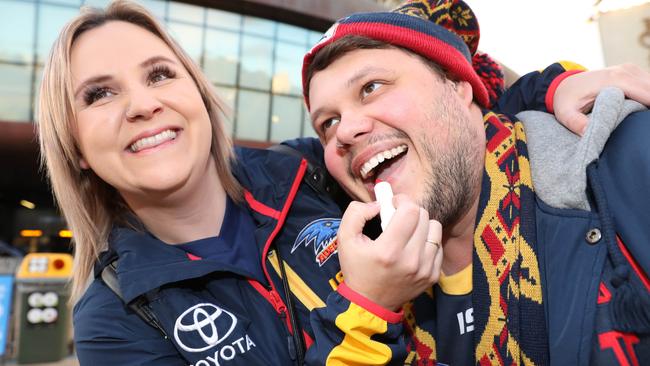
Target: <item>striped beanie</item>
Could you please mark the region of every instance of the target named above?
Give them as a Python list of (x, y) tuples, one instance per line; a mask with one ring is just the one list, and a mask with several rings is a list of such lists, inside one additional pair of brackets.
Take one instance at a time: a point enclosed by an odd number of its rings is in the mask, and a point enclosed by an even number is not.
[[(472, 86), (475, 101), (483, 107), (489, 107), (491, 103), (503, 90), (503, 75), (495, 62), (489, 68), (485, 57), (480, 57), (481, 65), (476, 71), (473, 65), (473, 57), (476, 53), (480, 34), (478, 22), (471, 8), (461, 0), (409, 0), (390, 12), (357, 13), (337, 21), (323, 36), (319, 42), (305, 55), (302, 69), (303, 91), (306, 104), (309, 109), (307, 70), (315, 55), (324, 47), (345, 36), (352, 35), (365, 37), (408, 49), (436, 63), (446, 72), (458, 80), (469, 82)], [(487, 84), (501, 85), (501, 89), (489, 92), (477, 71), (487, 71), (483, 73), (493, 80), (488, 80)]]

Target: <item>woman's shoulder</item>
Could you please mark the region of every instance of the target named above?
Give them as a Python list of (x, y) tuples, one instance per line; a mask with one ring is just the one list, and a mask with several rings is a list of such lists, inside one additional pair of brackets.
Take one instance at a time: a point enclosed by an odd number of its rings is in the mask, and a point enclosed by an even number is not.
[(96, 365), (181, 365), (186, 364), (169, 340), (164, 338), (158, 331), (146, 323), (125, 305), (119, 297), (99, 279), (95, 279), (82, 297), (74, 307), (73, 313), (74, 329), (74, 339), (77, 356), (81, 364)]
[(73, 309), (73, 320), (75, 332), (75, 340), (88, 340), (97, 337), (111, 337), (125, 339), (150, 335), (159, 336), (158, 332), (143, 321), (135, 312), (131, 311), (117, 295), (100, 279), (96, 278), (90, 285), (84, 294), (75, 305)]

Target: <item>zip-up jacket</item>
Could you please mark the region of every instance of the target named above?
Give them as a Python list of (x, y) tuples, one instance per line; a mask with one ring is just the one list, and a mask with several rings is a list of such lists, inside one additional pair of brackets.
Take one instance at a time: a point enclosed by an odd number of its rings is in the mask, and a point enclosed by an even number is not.
[(309, 185), (303, 183), (307, 162), (296, 157), (267, 150), (238, 149), (237, 178), (245, 188), (245, 205), (256, 223), (255, 237), (265, 278), (252, 278), (250, 273), (217, 259), (199, 259), (174, 246), (163, 243), (148, 233), (122, 228), (115, 229), (110, 236), (110, 251), (104, 254), (94, 271), (98, 275), (105, 265), (117, 259), (117, 279), (126, 303), (144, 296), (148, 307), (162, 325), (166, 338), (125, 306), (117, 296), (97, 277), (74, 309), (75, 343), (81, 365), (292, 365), (295, 361), (295, 351), (279, 269), (278, 250), (286, 263), (285, 272), (297, 302), (298, 320), (308, 347), (306, 364), (387, 364), (391, 359), (400, 360), (406, 356), (400, 315), (378, 307), (338, 282), (339, 263), (335, 253), (335, 236), (341, 216), (340, 208), (330, 200), (319, 197)]
[(552, 116), (530, 111), (523, 117), (528, 135), (533, 177), (538, 193), (536, 213), (540, 268), (549, 339), (550, 361), (552, 365), (641, 365), (650, 360), (650, 278), (650, 197), (647, 190), (650, 185), (650, 148), (646, 140), (650, 130), (650, 112), (636, 103), (625, 101), (622, 91), (611, 89), (602, 92), (596, 101), (588, 129), (580, 139), (554, 124)]

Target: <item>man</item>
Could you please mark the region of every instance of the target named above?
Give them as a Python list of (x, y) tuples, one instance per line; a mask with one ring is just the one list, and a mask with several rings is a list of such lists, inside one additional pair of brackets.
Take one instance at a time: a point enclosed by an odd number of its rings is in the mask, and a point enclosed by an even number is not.
[[(543, 130), (528, 136), (519, 120), (490, 112), (487, 90), (471, 66), (470, 48), (474, 49), (478, 27), (470, 9), (461, 1), (412, 1), (397, 12), (353, 15), (338, 22), (304, 59), (303, 86), (312, 121), (324, 147), (327, 169), (352, 198), (366, 202), (374, 201), (373, 187), (377, 179), (390, 182), (394, 191), (416, 201), (443, 225), (444, 260), (439, 284), (404, 307), (405, 319), (412, 337), (408, 361), (456, 365), (475, 364), (636, 364), (650, 357), (650, 282), (646, 275), (650, 269), (650, 251), (642, 246), (650, 239), (647, 192), (650, 176), (647, 171), (631, 178), (634, 164), (644, 171), (650, 162), (650, 151), (640, 138), (650, 133), (649, 112), (633, 113), (613, 135), (596, 163), (588, 164), (597, 157), (610, 131), (628, 113), (638, 109), (621, 101), (609, 105), (618, 108), (614, 116), (599, 115), (610, 127), (587, 130), (584, 137), (601, 139), (597, 144), (574, 142), (560, 147), (568, 153), (582, 153), (578, 162), (558, 159), (545, 166), (549, 147), (535, 140), (560, 134)], [(383, 264), (366, 260), (371, 247), (340, 241), (340, 261), (347, 283)], [(559, 197), (553, 192), (554, 182), (562, 181), (562, 171), (573, 177), (567, 186), (582, 185), (582, 191)], [(339, 237), (360, 237), (360, 226), (340, 226)], [(375, 205), (352, 207), (367, 219), (377, 213)], [(532, 183), (551, 188), (543, 197), (536, 195)], [(465, 40), (447, 29), (452, 20), (461, 25), (454, 30)], [(537, 144), (528, 156), (527, 137)], [(367, 298), (375, 301), (374, 293), (362, 293)], [(544, 203), (549, 199), (562, 209)]]

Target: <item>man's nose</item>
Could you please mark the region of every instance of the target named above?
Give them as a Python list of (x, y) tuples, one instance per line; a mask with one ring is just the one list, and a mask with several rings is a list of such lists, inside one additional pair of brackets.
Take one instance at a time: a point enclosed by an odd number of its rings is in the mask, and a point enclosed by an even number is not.
[(141, 86), (130, 90), (128, 104), (126, 112), (126, 117), (129, 122), (136, 122), (139, 120), (148, 120), (154, 117), (158, 113), (162, 111), (163, 106), (159, 99), (156, 96), (153, 90), (145, 86)]
[(374, 123), (372, 119), (359, 113), (343, 115), (342, 116), (336, 131), (336, 136), (337, 142), (341, 145), (351, 145), (366, 137), (369, 132), (371, 132)]

